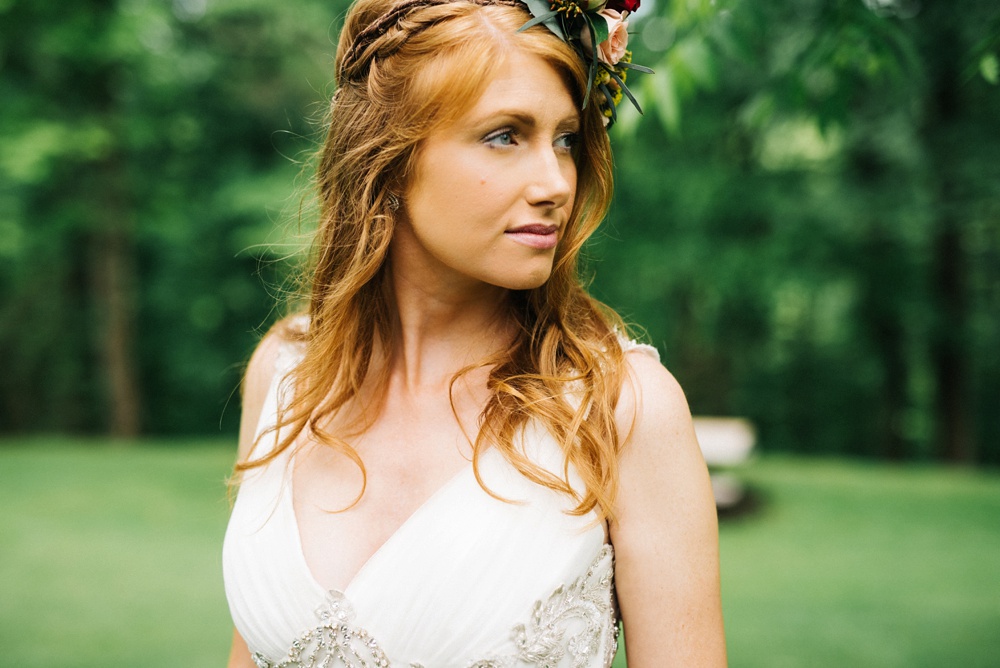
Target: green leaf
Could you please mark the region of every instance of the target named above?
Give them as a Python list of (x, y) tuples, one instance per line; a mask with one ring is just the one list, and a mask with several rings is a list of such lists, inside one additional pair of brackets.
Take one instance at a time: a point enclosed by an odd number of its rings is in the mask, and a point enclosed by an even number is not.
[(618, 83), (626, 97), (628, 98), (639, 112), (641, 115), (642, 111), (641, 106), (620, 77), (613, 69), (607, 66), (607, 70), (612, 78)]
[(609, 90), (605, 84), (600, 84), (599, 89), (603, 94), (611, 111), (611, 118), (607, 127), (609, 128), (617, 121), (617, 112), (613, 97)]
[(621, 67), (625, 69), (633, 70), (644, 73), (648, 74), (652, 74), (655, 72), (650, 68), (643, 66), (625, 62), (619, 62), (615, 67)]
[(550, 20), (559, 13), (555, 10), (550, 10), (550, 11), (539, 16), (536, 16), (527, 22), (517, 30), (518, 33), (523, 32), (536, 25)]
[(588, 21), (593, 29), (591, 35), (594, 40), (595, 50), (596, 52), (596, 45), (600, 44), (606, 41), (609, 36), (609, 27), (606, 18), (598, 14), (594, 15), (586, 14)]
[(585, 14), (586, 23), (594, 48), (591, 49), (591, 64), (589, 69), (587, 86), (583, 104), (583, 108), (586, 108), (591, 90), (593, 86), (598, 66), (597, 50), (596, 45), (599, 43), (596, 38), (596, 32), (593, 21), (589, 15)]
[(553, 33), (565, 41), (569, 40), (558, 18), (550, 8), (548, 0), (523, 0), (534, 17), (537, 17), (552, 13), (553, 15), (547, 18), (542, 21)]

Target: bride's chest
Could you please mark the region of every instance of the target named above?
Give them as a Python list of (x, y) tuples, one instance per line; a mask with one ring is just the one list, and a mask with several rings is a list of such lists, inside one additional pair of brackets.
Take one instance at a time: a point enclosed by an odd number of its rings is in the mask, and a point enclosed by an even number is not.
[(400, 434), (367, 434), (379, 440), (379, 446), (364, 448), (363, 469), (346, 455), (325, 446), (303, 448), (295, 457), (291, 479), (291, 493), (304, 559), (315, 579), (327, 589), (344, 590), (363, 566), (412, 515), (451, 479), (470, 464), (460, 452), (460, 446), (444, 447), (455, 436), (450, 434), (429, 443), (425, 433), (402, 439)]

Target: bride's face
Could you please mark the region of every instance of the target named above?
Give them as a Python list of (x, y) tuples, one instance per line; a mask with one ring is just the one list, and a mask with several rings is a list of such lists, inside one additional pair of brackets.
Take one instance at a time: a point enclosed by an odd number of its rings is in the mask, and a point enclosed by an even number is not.
[(403, 213), (394, 238), (393, 268), (416, 280), (442, 280), (456, 288), (464, 284), (488, 284), (510, 289), (527, 289), (541, 286), (550, 276), (556, 246), (562, 237), (572, 209), (576, 188), (577, 173), (573, 152), (580, 126), (580, 114), (561, 76), (545, 60), (531, 54), (512, 53), (472, 107), (456, 121), (439, 128), (419, 146), (415, 168), (403, 199)]

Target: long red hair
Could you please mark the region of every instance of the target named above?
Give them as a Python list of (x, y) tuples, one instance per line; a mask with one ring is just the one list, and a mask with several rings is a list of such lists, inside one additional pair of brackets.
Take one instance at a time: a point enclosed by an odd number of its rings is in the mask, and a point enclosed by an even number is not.
[[(588, 73), (576, 52), (541, 25), (518, 33), (530, 16), (523, 7), (457, 1), (414, 8), (365, 47), (365, 57), (357, 58), (356, 38), (394, 7), (383, 0), (361, 0), (352, 6), (340, 37), (335, 68), (339, 78), (316, 176), (320, 218), (308, 278), (308, 327), (300, 330), (288, 318), (275, 325), (278, 335), (303, 342), (303, 356), (294, 370), (294, 398), (280, 409), (276, 426), (267, 432), (276, 441), (266, 456), (238, 463), (237, 472), (265, 464), (294, 443), (303, 432), (350, 457), (365, 474), (364, 462), (344, 436), (323, 428), (360, 392), (363, 383), (374, 383), (375, 396), (384, 396), (386, 363), (373, 364), (373, 355), (394, 349), (394, 325), (387, 258), (395, 222), (389, 192), (403, 193), (421, 142), (433, 129), (458, 117), (476, 101), (505, 55), (515, 49), (539, 56), (560, 72), (578, 106), (585, 97)], [(582, 246), (603, 220), (612, 196), (611, 152), (600, 113), (593, 100), (582, 112), (575, 205), (556, 253), (551, 277), (539, 288), (511, 293), (508, 316), (518, 325), (511, 345), (480, 364), (491, 366), (488, 379), (489, 398), (481, 415), (481, 429), (473, 444), (473, 465), (478, 479), (478, 457), (486, 447), (498, 448), (521, 473), (539, 484), (572, 495), (578, 503), (574, 513), (609, 516), (618, 485), (618, 459), (621, 442), (614, 414), (626, 367), (617, 334), (625, 328), (619, 317), (589, 296), (582, 285), (578, 267)], [(559, 476), (535, 464), (515, 448), (515, 436), (531, 419), (542, 423), (565, 451), (565, 468)], [(586, 491), (578, 494), (569, 483), (570, 466), (582, 477)], [(352, 426), (352, 434), (365, 431), (364, 420)], [(366, 416), (377, 415), (378, 405), (365, 407)]]

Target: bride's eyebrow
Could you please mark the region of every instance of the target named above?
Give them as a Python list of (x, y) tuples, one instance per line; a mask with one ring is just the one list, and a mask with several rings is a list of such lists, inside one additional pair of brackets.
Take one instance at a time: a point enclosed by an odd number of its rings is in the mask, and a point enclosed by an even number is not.
[(484, 115), (479, 121), (481, 123), (487, 123), (500, 120), (513, 120), (527, 127), (533, 127), (537, 124), (537, 120), (533, 114), (524, 111), (520, 109), (499, 109)]
[(562, 119), (557, 125), (557, 129), (561, 131), (566, 130), (579, 131), (581, 126), (581, 120), (578, 114), (573, 114)]
[[(529, 129), (534, 129), (539, 123), (537, 117), (533, 114), (520, 109), (499, 109), (483, 116), (475, 124), (477, 125), (500, 121), (512, 120)], [(574, 113), (559, 120), (555, 127), (560, 131), (569, 130), (577, 131), (580, 126), (580, 119), (578, 114)]]

